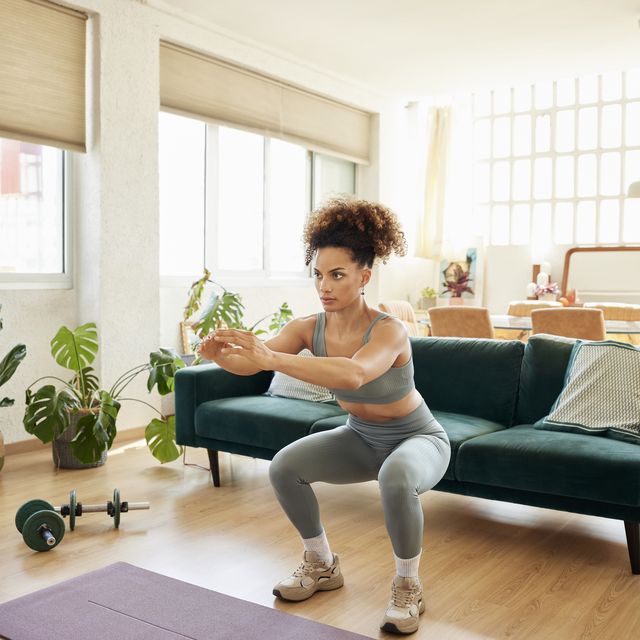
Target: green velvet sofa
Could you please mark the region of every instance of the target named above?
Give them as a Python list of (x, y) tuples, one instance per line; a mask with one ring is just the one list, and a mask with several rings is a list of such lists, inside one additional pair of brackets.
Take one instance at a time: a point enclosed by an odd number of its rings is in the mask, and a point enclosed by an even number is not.
[[(562, 388), (573, 340), (541, 335), (531, 337), (526, 345), (518, 341), (442, 338), (411, 338), (417, 388), (448, 434), (452, 449), (451, 463), (436, 490), (616, 519), (624, 521), (632, 572), (640, 574), (640, 445), (604, 437), (533, 429), (533, 424), (547, 414)], [(252, 376), (235, 376), (211, 364), (181, 369), (176, 376), (176, 427), (178, 444), (208, 449), (214, 486), (220, 486), (218, 450), (270, 460), (285, 445), (308, 434), (336, 427), (345, 422), (345, 413), (336, 403), (319, 403), (266, 395), (273, 373), (265, 372)]]

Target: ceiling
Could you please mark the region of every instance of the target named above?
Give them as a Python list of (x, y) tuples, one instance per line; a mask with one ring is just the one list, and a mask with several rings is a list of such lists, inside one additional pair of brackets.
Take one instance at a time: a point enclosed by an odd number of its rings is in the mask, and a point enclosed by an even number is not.
[(485, 88), (631, 68), (640, 66), (640, 0), (244, 0), (149, 0), (149, 4), (183, 15), (188, 13), (189, 19), (253, 45), (376, 92), (403, 99), (414, 99), (432, 95), (458, 93)]

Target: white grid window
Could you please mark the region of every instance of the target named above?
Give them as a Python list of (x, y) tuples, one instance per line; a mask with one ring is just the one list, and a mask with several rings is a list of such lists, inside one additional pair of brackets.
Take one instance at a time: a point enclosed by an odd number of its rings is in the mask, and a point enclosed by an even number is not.
[(640, 199), (625, 199), (627, 184), (640, 179), (640, 69), (491, 91), (473, 96), (474, 191), (475, 214), (486, 234), (488, 242), (493, 245), (620, 244), (640, 242)]

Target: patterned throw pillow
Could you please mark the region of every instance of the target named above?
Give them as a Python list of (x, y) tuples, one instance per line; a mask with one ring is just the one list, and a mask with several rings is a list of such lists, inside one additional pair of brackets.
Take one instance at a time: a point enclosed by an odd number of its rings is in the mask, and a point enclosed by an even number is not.
[[(334, 396), (327, 388), (300, 380), (280, 372), (275, 372), (270, 386), (267, 392), (268, 395), (319, 402), (326, 402), (334, 400)], [(312, 352), (307, 349), (303, 349), (298, 355), (302, 357), (314, 357)]]
[(551, 409), (549, 415), (536, 423), (534, 428), (591, 434), (604, 435), (640, 444), (640, 349), (628, 344), (611, 341), (592, 342), (586, 341), (576, 341), (567, 368), (564, 387)]

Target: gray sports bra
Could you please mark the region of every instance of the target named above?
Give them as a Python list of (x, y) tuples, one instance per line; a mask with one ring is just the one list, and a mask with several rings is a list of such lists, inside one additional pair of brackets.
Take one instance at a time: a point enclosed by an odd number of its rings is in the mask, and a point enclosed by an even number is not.
[[(338, 389), (329, 388), (338, 401), (377, 404), (385, 404), (397, 401), (404, 397), (415, 388), (413, 361), (411, 357), (408, 362), (399, 367), (393, 367), (377, 378), (354, 390)], [(325, 312), (317, 313), (312, 345), (314, 355), (326, 357), (325, 333), (326, 319)], [(389, 315), (381, 312), (371, 323), (363, 337), (363, 344), (367, 343), (372, 329), (376, 322)]]

